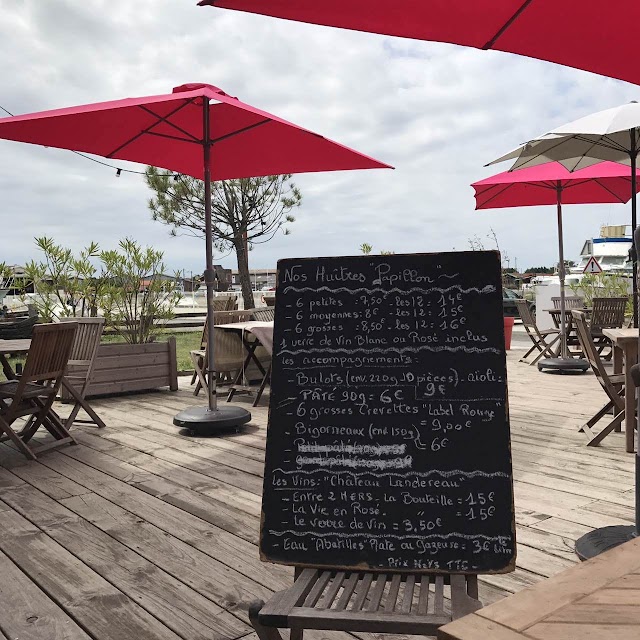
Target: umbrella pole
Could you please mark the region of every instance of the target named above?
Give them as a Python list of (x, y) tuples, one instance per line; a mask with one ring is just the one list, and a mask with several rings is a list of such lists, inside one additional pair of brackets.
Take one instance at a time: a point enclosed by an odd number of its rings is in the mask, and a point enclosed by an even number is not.
[(211, 171), (210, 167), (211, 149), (209, 98), (203, 95), (203, 175), (205, 191), (205, 235), (206, 257), (205, 279), (207, 304), (207, 343), (206, 354), (208, 371), (207, 376), (207, 389), (208, 403), (207, 407), (190, 407), (177, 414), (173, 420), (174, 425), (186, 428), (199, 435), (213, 435), (219, 431), (237, 428), (251, 420), (251, 414), (244, 408), (228, 404), (218, 409), (216, 391), (216, 375), (214, 345), (215, 320), (214, 305), (214, 295), (215, 275), (213, 267), (213, 234), (211, 216)]
[(538, 362), (538, 370), (546, 372), (571, 373), (586, 372), (590, 367), (588, 362), (580, 358), (569, 357), (567, 342), (566, 317), (565, 280), (562, 216), (562, 197), (563, 187), (562, 182), (558, 180), (555, 187), (557, 198), (557, 219), (559, 263), (558, 272), (560, 284), (560, 355), (543, 359)]
[(635, 239), (635, 232), (637, 224), (637, 205), (636, 198), (637, 178), (636, 174), (637, 166), (637, 154), (636, 129), (630, 129), (630, 153), (631, 175), (631, 185), (632, 231), (633, 243), (632, 247), (633, 287), (633, 323), (634, 327), (639, 327), (638, 308), (638, 302), (637, 243)]
[(562, 195), (562, 187), (559, 180), (556, 187), (557, 199), (557, 218), (558, 236), (559, 258), (560, 301), (561, 319), (561, 355), (562, 359), (568, 359), (567, 346), (566, 325), (565, 310), (566, 306), (565, 299), (565, 271), (564, 262), (563, 239), (562, 216), (562, 205), (561, 201)]
[[(636, 444), (635, 467), (635, 526), (634, 537), (640, 536), (640, 428), (637, 428)], [(636, 364), (631, 369), (631, 373), (635, 387), (634, 391), (637, 397), (637, 408), (638, 416), (640, 419), (640, 392), (637, 387), (640, 387), (640, 364)], [(640, 229), (634, 230), (634, 244), (637, 246), (640, 242)], [(635, 169), (633, 173), (635, 183)], [(634, 191), (634, 204), (635, 202), (635, 189)], [(628, 394), (632, 390), (626, 390)], [(634, 273), (637, 277), (637, 273), (634, 270)], [(639, 339), (639, 349), (640, 347), (640, 337)], [(634, 296), (634, 302), (637, 300)]]
[(208, 407), (210, 411), (216, 411), (217, 405), (214, 342), (214, 326), (215, 322), (214, 305), (213, 241), (212, 236), (211, 205), (211, 181), (210, 158), (211, 148), (209, 110), (209, 99), (203, 96), (203, 147), (205, 204), (205, 232), (206, 258), (205, 279), (207, 303), (207, 347), (206, 351), (207, 357)]

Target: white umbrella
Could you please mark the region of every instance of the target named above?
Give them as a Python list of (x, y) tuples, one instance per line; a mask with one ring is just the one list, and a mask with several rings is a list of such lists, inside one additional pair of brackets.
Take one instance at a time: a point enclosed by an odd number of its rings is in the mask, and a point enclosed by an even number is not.
[[(515, 170), (555, 161), (560, 163), (572, 172), (603, 161), (612, 161), (631, 166), (631, 188), (630, 193), (632, 210), (631, 223), (633, 235), (637, 225), (636, 190), (636, 176), (637, 160), (640, 149), (640, 104), (632, 102), (617, 107), (594, 113), (559, 127), (522, 145), (488, 164), (493, 164), (508, 160), (516, 160), (510, 170)], [(638, 327), (638, 287), (636, 246), (634, 241), (632, 252), (633, 266), (633, 291), (634, 325)]]
[(640, 134), (640, 104), (632, 102), (617, 107), (594, 113), (564, 125), (533, 139), (514, 150), (489, 163), (489, 165), (512, 159), (517, 160), (512, 167), (513, 170), (556, 161), (561, 163), (570, 171), (578, 170), (602, 161), (611, 161), (631, 165), (638, 153)]

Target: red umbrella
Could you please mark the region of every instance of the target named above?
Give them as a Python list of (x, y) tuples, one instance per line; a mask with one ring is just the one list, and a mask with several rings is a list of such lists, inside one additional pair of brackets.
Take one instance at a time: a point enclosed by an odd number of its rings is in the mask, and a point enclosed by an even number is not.
[(538, 366), (542, 368), (571, 370), (577, 368), (575, 360), (567, 360), (567, 353), (565, 329), (564, 270), (563, 238), (562, 229), (562, 204), (613, 203), (626, 203), (631, 197), (631, 171), (629, 167), (614, 162), (602, 162), (577, 171), (571, 172), (558, 162), (552, 162), (520, 170), (503, 172), (472, 184), (475, 190), (476, 209), (482, 209), (545, 205), (557, 205), (557, 215), (559, 251), (559, 269), (561, 308), (562, 358), (555, 362), (551, 359), (543, 360)]
[[(91, 104), (0, 119), (0, 138), (66, 149), (148, 164), (205, 180), (206, 267), (205, 278), (207, 287), (209, 346), (214, 345), (213, 290), (214, 285), (210, 181), (228, 179), (293, 173), (390, 167), (385, 164), (242, 102), (211, 85), (195, 83), (177, 87), (169, 94)], [(196, 408), (185, 411), (174, 419), (175, 424), (197, 428), (209, 425), (213, 427), (233, 426), (248, 421), (251, 414), (236, 407), (216, 408), (215, 375), (210, 378), (208, 407), (203, 410)], [(209, 348), (209, 365), (210, 372), (215, 371), (213, 348)]]
[(561, 204), (571, 204), (626, 203), (631, 197), (631, 175), (629, 167), (613, 162), (602, 162), (577, 171), (571, 172), (558, 162), (550, 162), (529, 168), (503, 172), (472, 184), (475, 190), (476, 209), (499, 208), (558, 204), (558, 187), (561, 195)]
[[(211, 85), (193, 83), (174, 88), (172, 94), (126, 99), (78, 106), (0, 119), (0, 138), (84, 152), (157, 166), (201, 179), (210, 171), (210, 179), (215, 180), (295, 173), (356, 169), (385, 168), (389, 166), (296, 125), (244, 103)], [(208, 109), (208, 132), (203, 134), (203, 116)], [(204, 162), (203, 150), (208, 146), (212, 152), (208, 162)], [(209, 144), (203, 146), (203, 136), (209, 137)]]
[(640, 3), (623, 0), (612, 0), (605, 5), (598, 0), (304, 0), (202, 0), (199, 5), (209, 5), (317, 24), (418, 39), (451, 43), (483, 49), (494, 49), (557, 63), (640, 84), (640, 69), (636, 63), (636, 46), (635, 27), (640, 21)]

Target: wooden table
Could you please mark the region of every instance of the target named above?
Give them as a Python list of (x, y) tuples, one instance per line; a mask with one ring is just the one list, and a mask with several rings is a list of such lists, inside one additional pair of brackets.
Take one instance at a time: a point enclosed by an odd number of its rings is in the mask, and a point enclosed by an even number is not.
[(0, 363), (2, 366), (5, 377), (9, 380), (15, 378), (15, 373), (10, 365), (8, 358), (15, 355), (23, 355), (28, 352), (31, 343), (31, 339), (0, 339)]
[(633, 452), (636, 422), (636, 400), (635, 387), (631, 378), (630, 371), (631, 367), (638, 362), (638, 348), (639, 332), (637, 328), (604, 328), (601, 333), (611, 340), (613, 349), (613, 363), (614, 373), (624, 373), (625, 379), (625, 416), (626, 452)]
[[(572, 352), (569, 350), (569, 346), (578, 346), (580, 349), (580, 344), (578, 339), (576, 330), (573, 324), (573, 317), (571, 313), (572, 309), (567, 308), (565, 311), (565, 326), (567, 346), (567, 353), (568, 357), (582, 357), (582, 351)], [(557, 308), (545, 309), (543, 310), (551, 315), (555, 328), (561, 329), (561, 309)], [(577, 309), (581, 311), (585, 311), (585, 309)]]
[(448, 624), (438, 629), (437, 640), (638, 640), (640, 636), (640, 539), (635, 539), (623, 545), (565, 571), (532, 587)]

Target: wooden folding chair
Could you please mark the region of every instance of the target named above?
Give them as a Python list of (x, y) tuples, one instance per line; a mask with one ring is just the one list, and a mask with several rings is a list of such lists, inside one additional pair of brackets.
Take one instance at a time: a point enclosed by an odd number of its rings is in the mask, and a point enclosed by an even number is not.
[(202, 368), (203, 364), (202, 360), (206, 349), (208, 320), (206, 318), (203, 328), (200, 343), (200, 348), (190, 351), (190, 357), (194, 366), (194, 371), (190, 383), (192, 386), (198, 379), (198, 371)]
[[(577, 310), (572, 310), (573, 319), (584, 355), (588, 360), (597, 379), (610, 400), (591, 418), (583, 425), (579, 427), (579, 431), (585, 433), (588, 439), (587, 446), (596, 446), (612, 431), (620, 426), (625, 418), (624, 383), (624, 374), (610, 375), (605, 368), (592, 337), (587, 322), (585, 313)], [(593, 428), (604, 416), (613, 412), (614, 417), (598, 434), (594, 433)]]
[(275, 316), (275, 307), (270, 307), (268, 308), (258, 308), (251, 310), (251, 319), (258, 321), (273, 321)]
[[(537, 326), (527, 300), (515, 300), (521, 320), (526, 331), (533, 343), (533, 345), (525, 355), (520, 358), (520, 362), (526, 362), (526, 359), (533, 351), (538, 350), (538, 354), (530, 364), (534, 365), (544, 356), (550, 358), (556, 357), (559, 351), (560, 345), (554, 346), (559, 342), (561, 335), (559, 329), (554, 329), (540, 330)], [(548, 340), (552, 337), (554, 338), (549, 343)]]
[[(85, 399), (86, 393), (91, 381), (95, 360), (105, 323), (105, 318), (95, 318), (82, 317), (78, 318), (61, 318), (60, 322), (76, 322), (78, 326), (69, 359), (67, 372), (62, 381), (63, 389), (67, 391), (75, 401), (75, 405), (65, 423), (66, 428), (70, 429), (74, 422), (84, 422), (96, 424), (100, 428), (106, 427), (104, 423)], [(90, 416), (91, 420), (78, 419), (77, 415), (81, 407)]]
[[(580, 344), (573, 326), (573, 319), (570, 314), (573, 309), (584, 309), (584, 299), (577, 296), (565, 296), (565, 321), (566, 341), (569, 357), (573, 356), (582, 357), (582, 353), (580, 349)], [(562, 320), (560, 312), (551, 314), (555, 328), (560, 329)], [(552, 299), (554, 309), (559, 311), (561, 306), (559, 297), (554, 296)]]
[[(257, 369), (261, 376), (261, 381), (252, 406), (258, 406), (261, 397), (267, 384), (271, 382), (273, 329), (269, 330), (265, 328), (252, 328), (250, 333), (254, 336), (247, 341), (244, 331), (241, 338), (246, 350), (246, 356), (243, 363), (230, 387), (227, 402), (231, 401), (237, 391), (253, 391), (243, 378), (247, 373), (251, 374), (251, 370)], [(251, 320), (268, 323), (273, 321), (273, 309), (253, 309), (251, 315)]]
[[(233, 381), (232, 373), (241, 367), (244, 360), (244, 351), (240, 339), (233, 335), (215, 331), (215, 340), (214, 349), (216, 364), (216, 372), (218, 383)], [(206, 388), (208, 375), (206, 351), (207, 345), (207, 321), (205, 321), (201, 338), (201, 344), (200, 349), (192, 350), (190, 356), (194, 369), (192, 383), (197, 380), (193, 395), (197, 396), (202, 388)], [(246, 321), (251, 318), (251, 311), (226, 310), (214, 312), (215, 324), (227, 324)]]
[[(67, 444), (76, 444), (75, 440), (68, 431), (59, 417), (52, 409), (53, 402), (60, 388), (71, 350), (77, 327), (77, 323), (51, 324), (36, 325), (33, 330), (33, 335), (23, 372), (17, 379), (0, 383), (0, 441), (10, 441), (28, 458), (35, 460), (38, 453)], [(35, 449), (27, 445), (40, 426), (44, 426), (54, 438), (55, 442), (44, 444)], [(20, 431), (15, 431), (12, 426), (17, 418), (27, 418)]]
[[(603, 333), (603, 329), (608, 328), (620, 328), (624, 325), (625, 319), (625, 313), (628, 297), (594, 297), (592, 303), (592, 307), (589, 325), (594, 344), (599, 354), (602, 354), (604, 349), (611, 346), (609, 341)], [(611, 359), (611, 351), (606, 355), (606, 359)]]
[(200, 343), (200, 349), (190, 350), (190, 356), (194, 369), (191, 381), (192, 386), (195, 382), (196, 384), (193, 394), (197, 396), (201, 388), (206, 387), (206, 350), (208, 334), (208, 318), (207, 318), (203, 327)]
[[(261, 601), (253, 603), (249, 610), (250, 621), (260, 640), (283, 640), (278, 628), (289, 628), (291, 640), (303, 640), (303, 629), (339, 630), (343, 631), (421, 635), (435, 635), (439, 627), (451, 621), (481, 608), (483, 604), (478, 600), (477, 575), (437, 575), (347, 571), (307, 568), (297, 569), (295, 583), (287, 590), (277, 593), (265, 604)], [(444, 592), (450, 584), (451, 612), (444, 611)]]
[(225, 311), (234, 310), (237, 303), (237, 296), (221, 296), (214, 298), (213, 303), (214, 311), (218, 312), (221, 311)]
[[(200, 348), (190, 352), (191, 359), (194, 364), (194, 372), (190, 384), (193, 385), (198, 379), (198, 370), (203, 364), (202, 359), (206, 350), (207, 332), (207, 321), (205, 318), (205, 322), (201, 336)], [(224, 316), (226, 311), (232, 311), (237, 309), (237, 296), (230, 296), (226, 297), (218, 297), (213, 300), (214, 315), (220, 313)], [(224, 319), (219, 322), (217, 318), (215, 323), (224, 323)], [(197, 395), (201, 387), (200, 385), (194, 395)], [(240, 320), (233, 320), (234, 322)]]
[[(584, 308), (584, 298), (577, 296), (565, 296), (565, 309), (579, 309)], [(561, 296), (552, 296), (551, 300), (554, 307), (554, 309), (560, 309), (561, 305)]]

